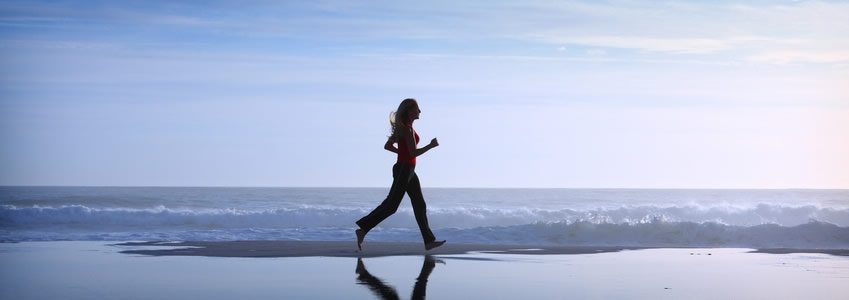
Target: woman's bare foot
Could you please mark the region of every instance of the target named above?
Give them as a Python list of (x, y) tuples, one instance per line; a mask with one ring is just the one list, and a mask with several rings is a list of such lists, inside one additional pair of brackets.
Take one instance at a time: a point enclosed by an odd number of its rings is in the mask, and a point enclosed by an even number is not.
[(357, 229), (355, 232), (357, 238), (358, 248), (361, 252), (362, 250), (362, 246), (366, 232), (361, 229)]
[(442, 241), (434, 241), (426, 243), (425, 242), (425, 246), (426, 250), (430, 250), (437, 247), (442, 246), (446, 241), (444, 240)]

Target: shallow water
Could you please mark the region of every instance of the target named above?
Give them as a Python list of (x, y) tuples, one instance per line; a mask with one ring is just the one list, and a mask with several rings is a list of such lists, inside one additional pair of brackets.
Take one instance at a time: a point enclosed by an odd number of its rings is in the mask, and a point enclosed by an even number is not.
[[(431, 299), (513, 299), (525, 298), (546, 299), (576, 298), (683, 299), (843, 299), (849, 291), (849, 258), (822, 254), (776, 254), (748, 253), (749, 249), (708, 249), (653, 249), (594, 254), (558, 255), (474, 254), (432, 256), (433, 263), (425, 285), (418, 284)], [(423, 256), (398, 256), (363, 259), (360, 271), (357, 258), (306, 257), (302, 258), (222, 258), (200, 257), (151, 257), (118, 253), (133, 248), (108, 245), (103, 242), (25, 242), (0, 244), (0, 298), (7, 299), (195, 299), (272, 298), (295, 299), (381, 299), (374, 287), (381, 285), (404, 299), (411, 296), (429, 261)], [(362, 268), (380, 284), (367, 280)]]

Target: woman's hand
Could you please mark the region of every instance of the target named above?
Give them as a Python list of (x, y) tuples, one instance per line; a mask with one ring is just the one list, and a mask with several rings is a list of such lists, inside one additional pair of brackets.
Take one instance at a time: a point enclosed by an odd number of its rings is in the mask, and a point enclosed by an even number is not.
[(430, 143), (429, 146), (431, 148), (433, 148), (439, 146), (439, 144), (437, 138), (433, 138)]

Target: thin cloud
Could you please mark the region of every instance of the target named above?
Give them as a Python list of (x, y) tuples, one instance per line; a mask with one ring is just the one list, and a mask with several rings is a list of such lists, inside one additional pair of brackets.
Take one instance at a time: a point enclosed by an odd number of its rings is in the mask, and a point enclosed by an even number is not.
[(631, 49), (658, 52), (666, 52), (680, 54), (699, 54), (714, 53), (730, 49), (730, 44), (728, 41), (716, 39), (680, 38), (659, 38), (624, 36), (608, 36), (574, 37), (560, 37), (555, 34), (545, 36), (541, 36), (536, 40), (557, 44), (572, 44), (588, 46)]
[[(492, 56), (534, 57), (542, 55), (525, 51), (546, 43), (553, 49), (575, 49), (592, 48), (613, 59), (628, 60), (637, 54), (640, 59), (761, 63), (765, 64), (846, 62), (846, 47), (849, 43), (849, 4), (817, 1), (777, 4), (745, 4), (689, 2), (664, 3), (636, 2), (531, 1), (518, 3), (503, 1), (422, 4), (389, 2), (378, 3), (321, 2), (289, 3), (265, 2), (235, 10), (231, 3), (203, 5), (176, 3), (164, 9), (156, 5), (131, 7), (116, 4), (94, 5), (84, 10), (71, 10), (69, 4), (42, 3), (5, 5), (0, 11), (0, 26), (10, 28), (71, 25), (78, 31), (116, 23), (171, 33), (200, 34), (237, 42), (245, 38), (260, 42), (283, 44), (293, 39), (297, 42), (307, 40), (342, 45), (338, 53), (390, 53), (396, 45), (413, 42), (436, 48), (447, 42), (463, 48), (457, 54)], [(121, 38), (127, 45), (156, 44), (158, 36), (142, 35), (135, 38)], [(492, 48), (493, 45), (511, 45), (509, 50)]]
[(768, 52), (750, 57), (749, 60), (755, 62), (763, 62), (780, 64), (797, 63), (849, 63), (849, 51), (818, 52), (806, 51), (778, 51), (774, 52)]

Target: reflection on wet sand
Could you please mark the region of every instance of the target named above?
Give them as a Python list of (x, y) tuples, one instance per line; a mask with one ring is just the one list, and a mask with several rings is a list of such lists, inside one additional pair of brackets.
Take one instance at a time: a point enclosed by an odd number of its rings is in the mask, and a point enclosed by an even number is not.
[[(392, 287), (384, 283), (381, 279), (370, 274), (365, 267), (362, 258), (358, 258), (356, 272), (358, 275), (357, 280), (359, 281), (358, 284), (365, 285), (377, 296), (381, 299), (400, 299), (396, 290)], [(426, 290), (428, 278), (435, 267), (436, 262), (444, 263), (428, 255), (424, 257), (424, 261), (419, 275), (416, 280), (411, 298), (412, 299), (425, 299), (426, 295)]]

